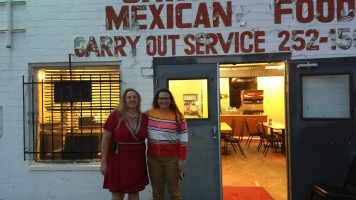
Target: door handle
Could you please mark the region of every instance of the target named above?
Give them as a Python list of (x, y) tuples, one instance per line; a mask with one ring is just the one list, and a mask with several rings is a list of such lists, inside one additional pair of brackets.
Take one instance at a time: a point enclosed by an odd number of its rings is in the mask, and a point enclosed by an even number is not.
[(217, 137), (217, 127), (215, 126), (213, 126), (213, 138), (216, 139)]

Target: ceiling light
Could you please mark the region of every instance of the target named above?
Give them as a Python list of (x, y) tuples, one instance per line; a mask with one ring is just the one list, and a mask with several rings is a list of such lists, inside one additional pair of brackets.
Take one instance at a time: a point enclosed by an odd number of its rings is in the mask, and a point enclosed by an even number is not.
[(277, 66), (265, 66), (265, 69), (284, 69), (284, 65), (279, 65)]
[(239, 63), (237, 64), (220, 64), (219, 67), (234, 67), (249, 66), (256, 66), (263, 65), (267, 65), (270, 63)]

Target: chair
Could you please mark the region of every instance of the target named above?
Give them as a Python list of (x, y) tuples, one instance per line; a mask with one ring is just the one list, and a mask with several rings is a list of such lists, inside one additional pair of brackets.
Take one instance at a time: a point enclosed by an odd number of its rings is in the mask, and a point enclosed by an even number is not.
[(248, 125), (246, 118), (244, 118), (243, 123), (245, 124), (248, 135), (248, 137), (245, 145), (249, 145), (247, 146), (249, 147), (252, 140), (254, 136), (258, 136), (258, 137), (262, 135), (263, 133), (258, 131), (256, 132), (251, 132)]
[(336, 199), (351, 200), (351, 199), (355, 200), (356, 198), (356, 156), (355, 156), (349, 169), (347, 177), (345, 182), (343, 186), (328, 185), (316, 184), (313, 187), (312, 195), (311, 196), (311, 200), (313, 200), (316, 195), (323, 198), (324, 199), (328, 199), (332, 200)]
[(234, 135), (236, 122), (235, 118), (232, 118), (232, 121), (230, 127), (231, 127), (231, 131), (228, 133), (221, 133), (221, 139), (225, 140), (224, 141), (224, 144), (222, 148), (223, 148), (223, 153), (226, 157), (227, 152), (228, 151), (224, 148), (225, 142), (226, 144), (225, 139), (231, 137), (232, 134), (232, 136)]
[[(235, 153), (236, 153), (236, 146), (238, 147), (242, 155), (246, 158), (246, 156), (240, 144), (242, 141), (244, 130), (244, 123), (241, 124), (240, 132), (238, 137), (239, 138), (233, 137), (233, 133), (229, 136), (231, 137), (226, 137), (224, 141), (224, 151), (227, 151), (227, 148), (230, 143), (233, 148)], [(225, 155), (226, 157), (226, 154)]]
[[(226, 137), (229, 137), (231, 133), (229, 132), (230, 133), (224, 132), (225, 133), (221, 132), (220, 131), (220, 136), (223, 141)], [(231, 125), (230, 126), (231, 128)]]
[[(263, 143), (264, 149), (264, 151), (263, 151), (265, 158), (268, 152), (269, 148), (273, 147), (275, 148), (275, 152), (277, 152), (278, 148), (281, 147), (284, 142), (285, 138), (279, 137), (275, 137), (271, 135), (267, 135), (267, 133), (265, 137), (264, 135), (266, 141), (267, 141), (264, 145)], [(262, 127), (264, 127), (263, 124)], [(282, 150), (281, 151), (282, 153)]]
[(223, 138), (223, 140), (227, 137), (229, 137), (230, 133), (222, 133), (221, 131), (220, 136), (222, 140)]
[(230, 137), (231, 134), (231, 132), (233, 136), (234, 134), (236, 121), (235, 118), (232, 118), (232, 121), (230, 125), (231, 129), (232, 130), (227, 133), (222, 133), (221, 131), (220, 135), (221, 139), (225, 139), (226, 137)]
[(257, 122), (256, 120), (256, 125), (258, 132), (262, 132), (262, 135), (260, 137), (260, 141), (257, 148), (258, 152), (259, 152), (261, 147), (263, 146), (265, 148), (268, 142), (268, 138), (269, 139), (273, 137), (272, 135), (268, 135), (264, 125), (263, 126), (263, 122)]

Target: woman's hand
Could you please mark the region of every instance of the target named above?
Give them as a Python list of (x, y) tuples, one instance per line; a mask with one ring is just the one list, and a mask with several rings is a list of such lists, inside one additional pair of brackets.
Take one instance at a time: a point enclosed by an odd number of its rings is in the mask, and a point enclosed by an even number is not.
[(100, 167), (100, 171), (103, 176), (106, 176), (107, 174), (107, 164), (106, 163), (102, 163)]
[(184, 169), (186, 164), (185, 161), (186, 160), (183, 160), (179, 159), (178, 164), (178, 168), (181, 173)]

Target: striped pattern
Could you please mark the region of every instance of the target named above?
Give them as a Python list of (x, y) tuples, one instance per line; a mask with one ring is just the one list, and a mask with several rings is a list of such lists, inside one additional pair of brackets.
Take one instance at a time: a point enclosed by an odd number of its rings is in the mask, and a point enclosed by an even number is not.
[(154, 156), (161, 156), (165, 157), (170, 156), (179, 156), (180, 159), (185, 160), (186, 155), (187, 151), (187, 145), (188, 139), (187, 126), (186, 122), (184, 118), (180, 119), (178, 117), (180, 130), (181, 131), (177, 132), (177, 127), (175, 121), (175, 117), (173, 112), (163, 114), (157, 109), (151, 109), (146, 112), (148, 117), (148, 154)]

